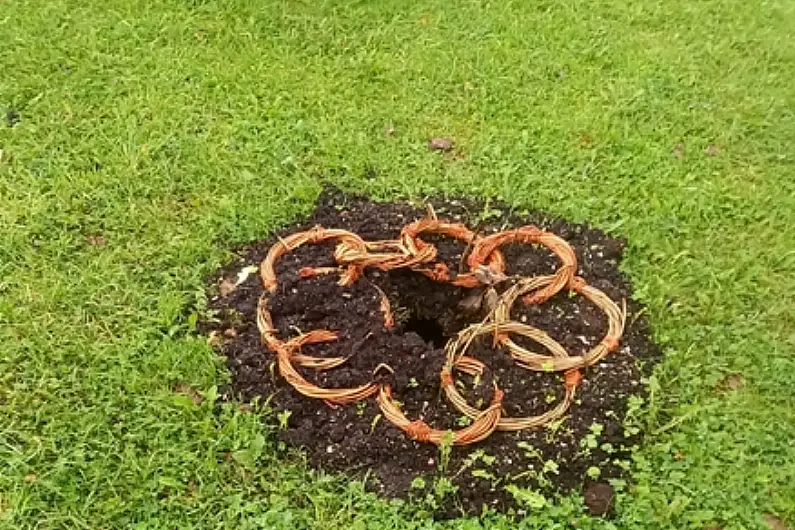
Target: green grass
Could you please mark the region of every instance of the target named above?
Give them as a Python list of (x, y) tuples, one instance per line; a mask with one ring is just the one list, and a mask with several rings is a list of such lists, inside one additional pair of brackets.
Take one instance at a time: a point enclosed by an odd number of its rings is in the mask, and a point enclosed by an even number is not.
[[(16, 110), (22, 121), (0, 129), (0, 528), (235, 528), (433, 528), (436, 524), (406, 506), (377, 499), (358, 485), (309, 472), (296, 456), (285, 457), (255, 413), (227, 405), (214, 412), (214, 389), (228, 380), (221, 361), (193, 330), (187, 313), (201, 307), (202, 279), (227, 259), (230, 245), (260, 237), (309, 210), (324, 181), (389, 199), (445, 192), (500, 196), (514, 204), (597, 224), (631, 241), (625, 265), (667, 354), (651, 383), (653, 392), (640, 417), (650, 434), (633, 462), (634, 487), (621, 495), (614, 520), (588, 519), (576, 497), (528, 515), (521, 528), (766, 528), (765, 515), (773, 514), (795, 529), (795, 125), (795, 4), (782, 0), (499, 2), (300, 1), (251, 3), (238, 0), (66, 1), (35, 2), (0, 0), (0, 111)], [(425, 140), (434, 134), (454, 137), (462, 156), (452, 161), (426, 151)], [(516, 528), (501, 517), (438, 524), (452, 529)], [(727, 374), (742, 374), (743, 387), (720, 393), (715, 387)], [(174, 391), (185, 384), (206, 395), (198, 406)], [(89, 236), (103, 236), (107, 245), (91, 245)]]

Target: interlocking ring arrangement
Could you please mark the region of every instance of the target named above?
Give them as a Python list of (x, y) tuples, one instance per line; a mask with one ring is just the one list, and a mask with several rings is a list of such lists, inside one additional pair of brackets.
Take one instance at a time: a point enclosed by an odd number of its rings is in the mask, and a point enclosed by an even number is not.
[[(577, 261), (572, 247), (556, 235), (533, 226), (527, 226), (480, 237), (460, 223), (443, 222), (433, 216), (405, 225), (397, 240), (367, 242), (350, 231), (318, 227), (286, 237), (273, 245), (260, 266), (260, 275), (265, 291), (258, 305), (257, 322), (264, 344), (275, 354), (280, 375), (301, 394), (335, 405), (346, 405), (375, 395), (384, 417), (416, 441), (443, 444), (464, 445), (481, 441), (497, 430), (512, 431), (542, 426), (563, 416), (573, 401), (577, 387), (582, 380), (581, 369), (595, 364), (617, 348), (624, 328), (625, 311), (600, 290), (589, 285), (576, 275)], [(366, 266), (386, 271), (401, 268), (414, 270), (434, 280), (468, 288), (480, 287), (484, 271), (503, 275), (506, 265), (500, 247), (513, 243), (540, 245), (552, 251), (562, 264), (553, 275), (519, 278), (500, 296), (496, 306), (486, 319), (463, 330), (446, 345), (446, 359), (440, 374), (440, 385), (453, 407), (473, 420), (467, 427), (455, 431), (434, 429), (422, 420), (409, 420), (394, 399), (389, 385), (372, 382), (356, 387), (329, 389), (312, 384), (299, 373), (296, 366), (317, 370), (329, 370), (346, 363), (346, 357), (320, 358), (302, 354), (301, 347), (308, 344), (337, 341), (337, 334), (328, 330), (314, 330), (285, 341), (279, 339), (267, 306), (268, 296), (277, 289), (277, 280), (274, 266), (279, 257), (305, 244), (314, 244), (330, 240), (338, 242), (334, 254), (338, 267), (301, 268), (299, 277), (308, 278), (323, 274), (339, 274), (339, 286), (350, 286), (361, 277)], [(455, 386), (455, 374), (459, 372), (475, 376), (482, 374), (486, 366), (482, 362), (466, 354), (471, 342), (480, 336), (493, 336), (494, 345), (502, 345), (519, 366), (535, 371), (564, 372), (565, 394), (561, 401), (545, 413), (537, 416), (516, 418), (507, 417), (502, 414), (503, 391), (495, 385), (492, 400), (486, 409), (480, 410), (470, 405)], [(564, 289), (585, 298), (603, 311), (608, 321), (608, 331), (599, 344), (581, 356), (570, 356), (563, 346), (543, 331), (532, 326), (511, 320), (511, 309), (518, 298), (525, 304), (540, 304)], [(438, 234), (465, 242), (471, 250), (467, 260), (469, 271), (454, 275), (444, 263), (436, 261), (437, 248), (420, 238), (424, 234)], [(531, 339), (545, 348), (549, 355), (531, 352), (510, 338), (517, 335)], [(384, 326), (388, 329), (394, 326), (389, 302), (384, 293), (379, 290)], [(376, 370), (389, 367), (382, 364)]]

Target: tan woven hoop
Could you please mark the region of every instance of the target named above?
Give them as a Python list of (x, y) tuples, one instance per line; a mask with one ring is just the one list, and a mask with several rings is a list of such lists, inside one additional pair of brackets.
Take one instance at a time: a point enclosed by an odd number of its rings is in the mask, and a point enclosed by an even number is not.
[[(453, 374), (457, 370), (472, 375), (482, 375), (485, 365), (477, 359), (462, 354), (476, 337), (506, 331), (523, 334), (531, 337), (545, 345), (556, 358), (565, 358), (569, 355), (562, 346), (542, 332), (533, 327), (514, 322), (499, 324), (493, 322), (485, 325), (473, 325), (461, 331), (455, 339), (447, 343), (446, 350), (446, 359), (441, 372), (441, 385), (449, 401), (460, 411), (470, 418), (476, 418), (482, 412), (470, 405), (456, 387)], [(564, 415), (573, 401), (576, 389), (581, 379), (578, 370), (568, 371), (564, 379), (565, 393), (562, 400), (552, 409), (540, 415), (514, 418), (502, 416), (498, 422), (496, 429), (506, 431), (521, 430), (541, 426), (557, 419)]]
[[(462, 223), (446, 223), (437, 219), (425, 218), (406, 225), (401, 232), (401, 238), (405, 243), (406, 247), (412, 252), (418, 252), (428, 244), (419, 237), (422, 233), (441, 234), (464, 242), (472, 246), (480, 239)], [(436, 281), (449, 282), (457, 286), (471, 288), (479, 286), (480, 282), (474, 272), (467, 272), (456, 275), (455, 279), (451, 279), (450, 271), (444, 263), (436, 263), (431, 269), (426, 266), (414, 266), (414, 270)], [(486, 264), (494, 271), (501, 273), (506, 269), (503, 254), (496, 249), (486, 257)]]
[(494, 432), (500, 419), (503, 394), (501, 390), (495, 389), (493, 400), (489, 407), (474, 417), (473, 422), (468, 426), (459, 430), (440, 430), (432, 428), (422, 420), (411, 421), (402, 412), (392, 396), (391, 389), (388, 385), (383, 385), (380, 390), (377, 397), (377, 401), (385, 418), (416, 441), (421, 442), (428, 442), (438, 445), (444, 444), (448, 438), (452, 445), (465, 445), (475, 443), (484, 439)]
[[(543, 355), (528, 351), (511, 340), (504, 325), (500, 326), (497, 340), (510, 351), (512, 356), (529, 369), (540, 371), (561, 371), (583, 368), (595, 364), (617, 348), (624, 328), (625, 309), (619, 307), (606, 295), (600, 290), (588, 285), (582, 278), (576, 276), (571, 285), (572, 291), (584, 297), (601, 309), (606, 315), (608, 322), (608, 331), (601, 341), (582, 356), (572, 356), (564, 357)], [(544, 289), (558, 281), (556, 276), (542, 276), (521, 280), (504, 293), (495, 311), (495, 322), (509, 322), (511, 308), (518, 297)], [(536, 337), (529, 337), (540, 342)]]
[(571, 284), (577, 269), (577, 260), (573, 249), (566, 241), (551, 233), (542, 230), (532, 225), (496, 233), (480, 239), (475, 245), (468, 259), (470, 267), (474, 269), (478, 264), (482, 264), (486, 258), (503, 245), (514, 243), (535, 244), (542, 245), (554, 253), (561, 261), (561, 266), (554, 275), (555, 280), (534, 294), (532, 298), (526, 298), (525, 303), (542, 303), (565, 287)]

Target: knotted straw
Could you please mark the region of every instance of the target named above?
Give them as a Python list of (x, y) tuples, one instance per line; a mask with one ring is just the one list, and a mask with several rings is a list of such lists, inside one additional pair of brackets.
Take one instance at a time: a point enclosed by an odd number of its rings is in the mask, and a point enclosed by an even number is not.
[(478, 442), (484, 439), (494, 432), (500, 420), (503, 393), (500, 389), (495, 389), (491, 405), (485, 410), (477, 414), (470, 425), (459, 430), (444, 430), (434, 429), (422, 420), (411, 421), (405, 415), (392, 397), (391, 388), (387, 385), (382, 385), (377, 397), (377, 401), (384, 416), (388, 420), (418, 442), (429, 442), (439, 446), (449, 441), (453, 445), (464, 445)]
[[(418, 253), (429, 244), (418, 237), (422, 233), (434, 234), (441, 234), (465, 242), (470, 248), (477, 239), (475, 233), (471, 231), (464, 225), (460, 223), (446, 223), (434, 218), (425, 218), (406, 225), (401, 232), (401, 237), (410, 253)], [(431, 268), (416, 266), (412, 269), (436, 281), (447, 282), (457, 286), (471, 288), (479, 286), (480, 282), (474, 272), (466, 272), (457, 274), (453, 279), (448, 268), (444, 263), (437, 263)], [(486, 263), (493, 271), (501, 273), (505, 270), (504, 256), (496, 249), (486, 257)]]
[[(365, 249), (365, 243), (360, 237), (349, 231), (337, 229), (327, 229), (317, 226), (307, 231), (296, 233), (281, 239), (271, 247), (266, 257), (260, 265), (260, 273), (263, 286), (266, 291), (274, 292), (277, 285), (275, 270), (275, 262), (283, 255), (307, 243), (314, 244), (331, 239), (338, 239), (343, 243), (353, 248)], [(349, 286), (361, 276), (362, 266), (353, 264), (348, 266), (346, 271), (342, 274), (339, 283), (344, 286)]]
[[(275, 271), (275, 261), (284, 254), (306, 243), (313, 244), (330, 239), (339, 239), (351, 245), (365, 248), (364, 242), (353, 233), (343, 230), (332, 230), (316, 227), (308, 231), (291, 235), (272, 246), (260, 267), (261, 278), (266, 291), (259, 299), (257, 311), (257, 324), (263, 341), (270, 350), (276, 353), (280, 375), (299, 392), (308, 397), (321, 399), (334, 404), (345, 404), (364, 399), (374, 394), (379, 386), (372, 382), (353, 388), (325, 389), (309, 382), (295, 369), (294, 364), (307, 368), (318, 370), (329, 370), (344, 364), (348, 359), (342, 357), (322, 358), (305, 355), (300, 352), (302, 345), (329, 342), (339, 339), (336, 333), (326, 330), (314, 330), (284, 342), (276, 337), (277, 331), (274, 326), (267, 305), (267, 294), (275, 291), (277, 286)], [(380, 309), (383, 314), (385, 327), (389, 328), (393, 327), (393, 319), (388, 299), (381, 289), (376, 286), (380, 299)], [(348, 266), (338, 283), (347, 286), (361, 276), (362, 268), (359, 264)], [(304, 267), (299, 272), (300, 278), (306, 278), (321, 274), (333, 272), (331, 268), (313, 268)]]
[(538, 371), (562, 371), (583, 368), (595, 364), (617, 348), (619, 340), (623, 333), (626, 312), (625, 307), (620, 308), (606, 295), (600, 290), (587, 284), (581, 277), (575, 277), (571, 284), (572, 291), (584, 297), (602, 310), (607, 317), (608, 331), (599, 343), (581, 356), (556, 355), (554, 350), (549, 348), (551, 339), (544, 333), (537, 330), (526, 336), (548, 348), (553, 353), (552, 357), (531, 352), (515, 343), (509, 335), (512, 330), (509, 325), (511, 308), (518, 297), (544, 289), (558, 281), (556, 276), (542, 276), (521, 280), (502, 295), (500, 302), (495, 310), (494, 319), (496, 323), (497, 340), (510, 351), (511, 356), (527, 368)]

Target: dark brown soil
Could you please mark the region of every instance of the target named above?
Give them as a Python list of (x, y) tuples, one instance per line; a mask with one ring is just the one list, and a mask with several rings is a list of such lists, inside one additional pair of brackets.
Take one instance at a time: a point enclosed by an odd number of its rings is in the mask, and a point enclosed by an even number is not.
[[(217, 322), (205, 324), (205, 330), (218, 332), (233, 380), (228, 396), (246, 401), (261, 397), (274, 410), (264, 421), (275, 422), (276, 413), (290, 411), (286, 427), (279, 430), (280, 439), (305, 453), (310, 466), (367, 479), (367, 487), (383, 495), (429, 503), (439, 517), (481, 513), (484, 507), (505, 511), (526, 509), (515, 487), (549, 496), (574, 490), (586, 492), (587, 507), (600, 516), (612, 505), (611, 480), (625, 476), (631, 447), (638, 443), (637, 431), (624, 429), (629, 397), (643, 394), (641, 379), (661, 355), (650, 339), (648, 326), (618, 266), (625, 243), (589, 226), (568, 223), (536, 212), (510, 213), (508, 207), (469, 200), (430, 200), (440, 218), (462, 222), (485, 233), (531, 223), (552, 231), (570, 242), (577, 252), (580, 275), (617, 301), (627, 300), (627, 327), (619, 349), (598, 365), (586, 370), (575, 403), (563, 420), (551, 426), (511, 433), (497, 432), (479, 444), (454, 448), (446, 455), (433, 445), (415, 443), (381, 417), (374, 400), (337, 408), (298, 394), (278, 375), (272, 354), (261, 344), (254, 316), (262, 289), (257, 273), (226, 295), (212, 294), (209, 306), (217, 311)], [(303, 353), (319, 356), (351, 356), (344, 366), (325, 372), (303, 370), (304, 377), (324, 387), (352, 387), (372, 380), (374, 367), (386, 362), (396, 374), (379, 372), (378, 380), (388, 380), (409, 418), (423, 418), (436, 428), (459, 428), (468, 422), (440, 394), (439, 379), (444, 343), (453, 333), (483, 318), (481, 312), (460, 306), (473, 291), (435, 282), (415, 272), (367, 270), (365, 277), (348, 289), (338, 286), (335, 274), (301, 280), (296, 272), (303, 266), (333, 266), (333, 244), (301, 247), (277, 261), (278, 289), (268, 304), (282, 338), (315, 329), (335, 330), (341, 340), (305, 347)], [(494, 378), (506, 392), (504, 412), (512, 416), (540, 414), (564, 395), (561, 375), (532, 372), (516, 366), (502, 350), (492, 350), (486, 340), (475, 340), (469, 352), (489, 366), (481, 380), (461, 376), (465, 395), (474, 406), (489, 402)], [(278, 232), (281, 236), (317, 225), (352, 230), (366, 240), (395, 239), (402, 226), (425, 215), (425, 208), (403, 203), (378, 203), (334, 190), (325, 191), (309, 219)], [(605, 316), (584, 298), (561, 293), (539, 307), (517, 304), (512, 317), (542, 328), (574, 354), (583, 353), (601, 339), (607, 326)], [(550, 273), (559, 266), (554, 254), (524, 244), (503, 247), (509, 274), (533, 275)], [(242, 268), (260, 263), (277, 235), (238, 250), (236, 259), (212, 279), (215, 294), (222, 282), (234, 281)], [(466, 244), (430, 234), (422, 238), (439, 246), (439, 259), (458, 271)], [(377, 285), (391, 300), (397, 326), (392, 330), (384, 329)], [(445, 476), (454, 487), (445, 487)]]

